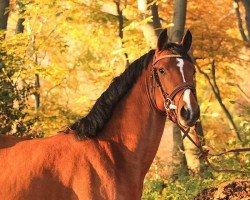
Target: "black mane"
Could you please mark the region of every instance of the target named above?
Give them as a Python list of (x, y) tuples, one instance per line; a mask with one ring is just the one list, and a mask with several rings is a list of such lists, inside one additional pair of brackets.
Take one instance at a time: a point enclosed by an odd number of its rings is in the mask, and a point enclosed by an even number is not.
[(149, 63), (155, 52), (153, 49), (146, 54), (141, 57), (128, 66), (124, 72), (118, 77), (114, 78), (112, 82), (106, 91), (99, 97), (91, 110), (88, 115), (82, 118), (73, 124), (69, 128), (75, 131), (77, 135), (81, 138), (88, 138), (96, 136), (103, 128), (110, 118), (114, 109), (117, 104), (127, 93), (131, 88), (141, 74), (142, 70), (147, 67)]

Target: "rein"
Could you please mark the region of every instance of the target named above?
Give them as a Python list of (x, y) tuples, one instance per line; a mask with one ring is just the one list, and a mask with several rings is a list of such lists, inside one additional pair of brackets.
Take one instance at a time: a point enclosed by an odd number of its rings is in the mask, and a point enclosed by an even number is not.
[[(197, 125), (197, 123), (192, 127), (187, 128), (180, 124), (177, 117), (176, 113), (174, 110), (178, 109), (178, 108), (173, 102), (174, 97), (180, 92), (184, 92), (186, 89), (190, 89), (194, 94), (196, 99), (197, 99), (196, 94), (196, 89), (193, 84), (192, 84), (185, 82), (175, 87), (173, 91), (169, 94), (165, 91), (159, 78), (159, 76), (156, 67), (156, 63), (160, 60), (173, 57), (180, 58), (183, 56), (179, 55), (166, 55), (157, 59), (155, 58), (153, 62), (153, 66), (152, 73), (153, 71), (153, 76), (161, 92), (164, 99), (164, 106), (167, 116), (168, 120), (169, 119), (176, 124), (177, 124), (183, 133), (183, 140), (186, 136), (199, 150), (200, 155), (199, 157), (203, 159), (211, 169), (217, 172), (221, 172), (242, 173), (250, 173), (250, 171), (246, 171), (230, 169), (218, 169), (211, 164), (208, 157), (222, 156), (228, 153), (234, 153), (245, 152), (250, 151), (250, 148), (246, 148), (234, 149), (214, 155), (209, 153), (209, 150), (205, 149), (203, 149), (203, 146), (200, 137), (199, 137), (196, 129)], [(193, 130), (195, 138), (195, 142), (193, 139), (189, 134), (190, 130)]]
[(184, 134), (183, 139), (186, 137), (199, 149), (200, 156), (199, 157), (203, 159), (211, 169), (217, 172), (222, 172), (241, 173), (250, 173), (250, 171), (237, 170), (231, 169), (218, 169), (213, 165), (210, 162), (208, 157), (216, 157), (224, 155), (228, 153), (237, 153), (250, 151), (250, 148), (242, 148), (234, 149), (220, 153), (221, 154), (210, 154), (208, 149), (203, 149), (203, 146), (201, 141), (199, 137), (196, 129), (197, 123), (191, 128), (194, 132), (195, 140), (195, 142), (189, 134), (190, 129), (188, 130), (181, 129), (183, 128), (179, 126), (179, 127)]

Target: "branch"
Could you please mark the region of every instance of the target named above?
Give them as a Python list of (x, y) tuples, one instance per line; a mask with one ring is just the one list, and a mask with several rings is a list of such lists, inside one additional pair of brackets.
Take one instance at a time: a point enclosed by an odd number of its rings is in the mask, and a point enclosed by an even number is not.
[[(242, 142), (242, 140), (237, 127), (234, 121), (232, 116), (227, 108), (224, 104), (222, 100), (222, 99), (219, 88), (216, 81), (216, 75), (215, 64), (215, 60), (213, 60), (212, 63), (212, 81), (208, 74), (203, 71), (202, 71), (200, 67), (196, 61), (195, 62), (196, 67), (200, 73), (204, 75), (204, 76), (207, 80), (215, 96), (215, 97), (220, 105), (222, 109), (229, 121), (229, 122), (233, 129), (236, 134), (237, 138)], [(213, 84), (212, 82), (213, 80)]]
[(229, 82), (227, 82), (228, 85), (237, 87), (239, 90), (241, 94), (245, 99), (246, 101), (250, 102), (250, 96), (248, 96), (240, 86), (240, 85), (235, 83)]
[(195, 59), (195, 63), (197, 70), (198, 68), (199, 73), (203, 74), (204, 76), (207, 80), (211, 88), (215, 95), (216, 93), (217, 95), (217, 92), (214, 87), (210, 79), (210, 78), (207, 73), (206, 73), (202, 70), (201, 69), (197, 62), (196, 61)]
[[(118, 17), (118, 15), (116, 7), (115, 2), (117, 2), (117, 0), (113, 2), (109, 2), (109, 3), (107, 2), (100, 7), (100, 9), (94, 8), (96, 7), (92, 7), (88, 4), (83, 2), (77, 2), (73, 0), (71, 0), (71, 2), (78, 5), (79, 6), (83, 7), (85, 9), (91, 9), (95, 12), (100, 12), (107, 15), (114, 17)], [(123, 20), (125, 21), (129, 21), (127, 20), (129, 19), (123, 16)], [(125, 8), (126, 6), (126, 1), (125, 3)]]

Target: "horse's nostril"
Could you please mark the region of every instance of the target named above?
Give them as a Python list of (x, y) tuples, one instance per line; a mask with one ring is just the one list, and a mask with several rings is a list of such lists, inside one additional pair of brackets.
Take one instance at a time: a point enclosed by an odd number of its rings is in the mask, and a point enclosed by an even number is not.
[(184, 106), (181, 108), (181, 117), (186, 121), (188, 121), (190, 119), (191, 113), (189, 109)]

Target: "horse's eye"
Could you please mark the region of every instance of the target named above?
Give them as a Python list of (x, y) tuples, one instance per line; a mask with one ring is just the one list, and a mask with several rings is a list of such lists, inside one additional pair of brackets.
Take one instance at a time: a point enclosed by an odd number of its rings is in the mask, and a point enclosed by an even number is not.
[(163, 74), (165, 73), (165, 69), (164, 68), (160, 68), (159, 71), (162, 75)]

